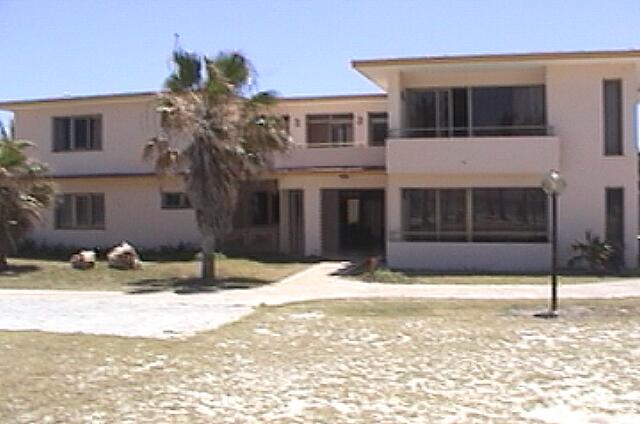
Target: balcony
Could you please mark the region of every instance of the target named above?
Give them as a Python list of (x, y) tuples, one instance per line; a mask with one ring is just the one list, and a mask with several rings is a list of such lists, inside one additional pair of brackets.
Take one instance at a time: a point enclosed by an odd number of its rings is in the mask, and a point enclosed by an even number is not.
[(273, 165), (276, 171), (285, 171), (319, 169), (329, 170), (333, 168), (347, 168), (380, 169), (384, 168), (385, 164), (385, 146), (376, 146), (343, 144), (339, 145), (327, 144), (311, 146), (297, 146), (285, 153), (279, 154), (274, 157)]
[(560, 142), (558, 137), (552, 136), (549, 128), (542, 126), (530, 126), (528, 127), (486, 127), (470, 129), (466, 128), (431, 129), (425, 128), (410, 128), (392, 131), (387, 141), (386, 164), (388, 173), (471, 174), (541, 174), (560, 165)]

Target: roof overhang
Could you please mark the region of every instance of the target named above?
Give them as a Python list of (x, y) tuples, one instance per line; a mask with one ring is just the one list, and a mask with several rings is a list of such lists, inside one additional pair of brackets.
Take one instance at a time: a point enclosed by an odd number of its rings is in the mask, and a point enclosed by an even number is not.
[(369, 60), (353, 60), (351, 66), (384, 90), (388, 90), (389, 76), (396, 72), (408, 73), (417, 72), (435, 73), (463, 71), (528, 70), (540, 69), (550, 64), (589, 64), (618, 62), (623, 63), (640, 63), (640, 50), (607, 50), (603, 51), (584, 51), (562, 52), (494, 54), (447, 56), (435, 56), (379, 59)]

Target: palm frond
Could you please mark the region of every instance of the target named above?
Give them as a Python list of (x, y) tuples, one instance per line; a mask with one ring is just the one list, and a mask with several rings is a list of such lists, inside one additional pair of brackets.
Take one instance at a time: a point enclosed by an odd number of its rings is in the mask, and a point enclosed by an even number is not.
[(173, 60), (175, 68), (174, 72), (169, 76), (165, 82), (165, 86), (168, 90), (179, 92), (195, 88), (200, 84), (202, 76), (201, 74), (202, 62), (200, 56), (197, 54), (187, 52), (181, 49), (178, 49), (173, 52)]

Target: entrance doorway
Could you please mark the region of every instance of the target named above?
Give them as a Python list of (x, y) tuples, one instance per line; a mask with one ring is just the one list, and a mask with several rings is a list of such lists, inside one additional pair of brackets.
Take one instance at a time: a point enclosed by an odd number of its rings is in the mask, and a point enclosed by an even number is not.
[(322, 194), (322, 239), (323, 255), (329, 257), (346, 257), (383, 254), (385, 246), (385, 216), (384, 189), (323, 189)]

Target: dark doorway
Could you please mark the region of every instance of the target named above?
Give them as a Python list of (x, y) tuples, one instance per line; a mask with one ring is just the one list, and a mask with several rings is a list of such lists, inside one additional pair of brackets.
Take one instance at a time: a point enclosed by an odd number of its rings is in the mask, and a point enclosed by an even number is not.
[(385, 246), (385, 220), (384, 189), (355, 189), (353, 190), (323, 190), (323, 251), (326, 256), (343, 257), (369, 255), (378, 255), (383, 253)]

